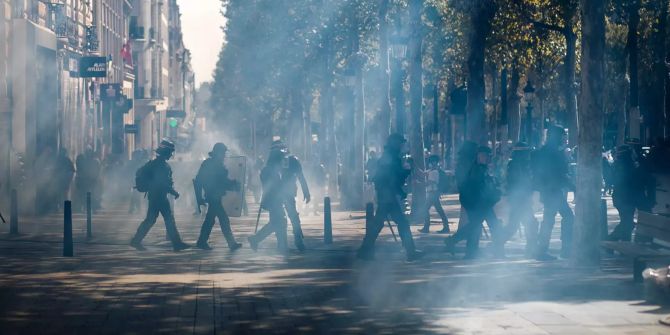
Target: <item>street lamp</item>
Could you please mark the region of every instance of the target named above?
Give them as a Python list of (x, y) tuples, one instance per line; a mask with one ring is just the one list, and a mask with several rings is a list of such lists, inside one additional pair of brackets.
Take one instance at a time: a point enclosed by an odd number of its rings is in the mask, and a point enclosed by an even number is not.
[(407, 38), (399, 34), (400, 28), (398, 28), (396, 33), (389, 38), (390, 45), (389, 52), (393, 60), (392, 83), (392, 96), (394, 96), (396, 115), (396, 133), (405, 134), (406, 122), (404, 88), (404, 73), (402, 68), (402, 64), (407, 54), (408, 45), (407, 44)]
[(532, 84), (528, 79), (526, 85), (523, 90), (524, 94), (524, 99), (526, 102), (526, 133), (525, 135), (526, 139), (526, 143), (531, 144), (532, 138), (532, 109), (533, 111), (532, 100), (535, 93), (535, 89)]

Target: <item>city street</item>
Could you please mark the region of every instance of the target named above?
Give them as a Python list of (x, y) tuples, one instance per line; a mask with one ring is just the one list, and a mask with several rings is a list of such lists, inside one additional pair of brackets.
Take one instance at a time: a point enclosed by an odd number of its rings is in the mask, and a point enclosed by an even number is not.
[[(172, 253), (161, 218), (145, 240), (146, 251), (140, 252), (126, 245), (142, 218), (121, 208), (103, 211), (94, 217), (93, 240), (86, 240), (84, 215), (74, 215), (75, 254), (73, 258), (62, 258), (62, 217), (56, 215), (42, 219), (20, 218), (20, 236), (10, 236), (8, 224), (0, 227), (0, 334), (148, 334), (159, 333), (230, 334), (234, 333), (437, 334), (670, 334), (670, 329), (658, 323), (670, 310), (645, 302), (643, 286), (632, 282), (631, 261), (620, 258), (605, 258), (599, 270), (572, 268), (564, 261), (542, 263), (523, 259), (523, 242), (518, 237), (508, 245), (506, 260), (486, 259), (470, 262), (443, 252), (443, 234), (417, 234), (418, 227), (412, 228), (418, 247), (427, 252), (426, 258), (414, 263), (406, 263), (400, 247), (386, 227), (378, 241), (376, 262), (363, 262), (355, 259), (355, 250), (364, 235), (364, 213), (335, 212), (333, 216), (333, 245), (323, 245), (323, 216), (304, 216), (303, 227), (308, 250), (303, 254), (293, 251), (287, 256), (277, 255), (274, 238), (267, 239), (256, 253), (249, 249), (246, 239), (254, 230), (257, 206), (251, 206), (249, 217), (232, 219), (234, 232), (245, 247), (231, 255), (217, 225), (210, 240), (211, 252), (193, 249), (178, 253)], [(194, 243), (202, 220), (183, 209), (177, 213), (177, 225), (186, 243)], [(459, 209), (454, 195), (444, 199), (454, 232)], [(616, 210), (609, 208), (610, 227), (616, 223)], [(557, 228), (551, 247), (559, 247)], [(440, 225), (435, 216), (434, 232)]]

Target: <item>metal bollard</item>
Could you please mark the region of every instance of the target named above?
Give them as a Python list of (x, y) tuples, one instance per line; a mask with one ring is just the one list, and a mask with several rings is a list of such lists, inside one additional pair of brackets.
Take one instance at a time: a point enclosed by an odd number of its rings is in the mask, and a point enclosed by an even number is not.
[(327, 244), (332, 244), (332, 230), (331, 207), (331, 202), (330, 197), (325, 197), (324, 200), (324, 243)]
[(17, 193), (16, 189), (12, 189), (11, 192), (10, 216), (10, 234), (13, 235), (17, 235), (19, 234), (18, 225), (18, 204)]
[(63, 257), (73, 257), (73, 248), (72, 225), (72, 214), (71, 201), (65, 201), (64, 206), (64, 222), (63, 245)]
[(87, 231), (87, 239), (91, 239), (93, 237), (92, 234), (92, 218), (91, 197), (91, 192), (87, 192), (86, 197), (86, 205), (87, 223), (86, 227)]
[(374, 218), (374, 204), (370, 202), (366, 204), (366, 219), (365, 224), (366, 222), (366, 232), (372, 223)]

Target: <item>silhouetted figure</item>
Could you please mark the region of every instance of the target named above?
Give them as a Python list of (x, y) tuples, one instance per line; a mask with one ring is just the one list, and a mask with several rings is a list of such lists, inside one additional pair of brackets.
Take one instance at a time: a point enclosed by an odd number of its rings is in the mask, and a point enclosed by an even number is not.
[[(132, 153), (131, 160), (127, 162), (128, 166), (127, 172), (129, 176), (130, 175), (139, 169), (149, 158), (147, 152), (143, 150), (137, 150)], [(132, 214), (139, 210), (141, 205), (141, 200), (140, 193), (135, 191), (133, 184), (130, 188), (129, 207), (129, 214)]]
[(440, 198), (442, 193), (440, 189), (440, 178), (442, 178), (439, 163), (439, 156), (435, 155), (431, 155), (427, 161), (426, 181), (427, 201), (427, 208), (425, 211), (426, 218), (425, 219), (424, 225), (420, 232), (425, 233), (429, 233), (430, 227), (430, 210), (433, 206), (442, 220), (443, 228), (438, 233), (444, 234), (450, 232), (448, 218), (441, 205)]
[(367, 162), (366, 163), (366, 181), (369, 182), (373, 182), (374, 176), (376, 175), (376, 171), (378, 164), (378, 159), (376, 151), (372, 150), (369, 153)]
[[(467, 141), (463, 143), (463, 144), (458, 153), (455, 169), (455, 176), (457, 188), (459, 195), (463, 188), (464, 184), (471, 168), (475, 163), (477, 155), (477, 150), (478, 146), (475, 142)], [(467, 215), (464, 208), (461, 206), (459, 214), (459, 219), (458, 228), (467, 224)]]
[(70, 189), (75, 172), (75, 168), (73, 162), (69, 157), (66, 149), (62, 148), (59, 152), (59, 154), (55, 163), (55, 170), (54, 181), (58, 206), (62, 206), (65, 200), (69, 200)]
[[(206, 250), (212, 249), (208, 244), (208, 240), (216, 218), (218, 218), (221, 229), (231, 251), (239, 249), (242, 245), (235, 240), (231, 227), (229, 218), (222, 204), (222, 197), (229, 191), (240, 191), (240, 186), (237, 181), (229, 179), (228, 175), (228, 171), (224, 165), (224, 161), (227, 148), (223, 143), (216, 143), (209, 155), (211, 157), (207, 159), (202, 163), (195, 179), (195, 184), (200, 186), (204, 192), (204, 199), (207, 204), (207, 212), (196, 246), (201, 249)], [(198, 199), (202, 194), (197, 194)]]
[(96, 194), (99, 190), (99, 182), (101, 170), (101, 166), (100, 162), (96, 157), (93, 149), (89, 147), (83, 154), (78, 155), (75, 162), (76, 166), (75, 185), (77, 194), (76, 199), (76, 203), (79, 210), (83, 212), (86, 202), (86, 193), (91, 191), (92, 197), (92, 207), (94, 211), (100, 208), (99, 202), (100, 196)]
[(58, 189), (56, 177), (57, 156), (51, 147), (45, 147), (44, 149), (37, 158), (35, 162), (34, 177), (33, 182), (35, 182), (38, 190), (36, 198), (36, 211), (38, 215), (45, 215), (54, 211), (58, 206), (57, 200), (58, 196)]
[(567, 142), (567, 134), (561, 126), (553, 126), (549, 128), (545, 145), (535, 153), (533, 164), (533, 172), (544, 207), (543, 220), (539, 232), (536, 259), (542, 261), (556, 260), (556, 258), (548, 253), (549, 246), (557, 212), (561, 216), (561, 257), (566, 258), (570, 256), (573, 230), (574, 215), (567, 201), (567, 192), (574, 187), (569, 174), (569, 163), (565, 153), (564, 147)]
[(396, 223), (408, 261), (412, 261), (424, 255), (421, 251), (416, 250), (410, 229), (409, 221), (404, 213), (402, 202), (407, 196), (403, 188), (410, 171), (403, 166), (402, 158), (403, 148), (406, 142), (405, 138), (399, 134), (392, 134), (388, 139), (381, 157), (379, 161), (373, 181), (375, 185), (377, 204), (375, 216), (366, 228), (366, 234), (357, 254), (358, 258), (369, 260), (374, 259), (375, 242), (385, 223), (389, 217)]
[(168, 237), (172, 243), (173, 251), (180, 251), (190, 247), (181, 240), (170, 205), (167, 195), (171, 194), (178, 200), (179, 194), (173, 187), (172, 169), (167, 162), (173, 155), (175, 150), (174, 143), (164, 138), (156, 150), (157, 157), (147, 163), (138, 170), (136, 176), (136, 187), (138, 191), (147, 193), (148, 203), (148, 208), (146, 218), (140, 225), (135, 235), (131, 240), (130, 245), (139, 250), (145, 250), (141, 243), (143, 239), (156, 222), (159, 214), (163, 216)]
[(251, 248), (256, 251), (259, 243), (270, 235), (274, 233), (277, 239), (277, 246), (280, 252), (284, 253), (288, 251), (287, 238), (287, 225), (284, 207), (286, 196), (284, 182), (282, 179), (282, 173), (284, 170), (283, 163), (287, 158), (286, 148), (273, 145), (270, 152), (266, 165), (261, 171), (260, 177), (263, 190), (263, 196), (261, 200), (261, 208), (269, 211), (269, 223), (264, 226), (254, 235), (249, 237), (248, 240)]
[(513, 149), (511, 159), (507, 165), (506, 178), (506, 187), (509, 211), (509, 218), (506, 226), (501, 231), (498, 240), (494, 242), (502, 256), (504, 252), (504, 244), (512, 238), (517, 232), (522, 224), (525, 228), (526, 245), (525, 252), (526, 257), (535, 257), (536, 254), (535, 249), (537, 245), (538, 223), (534, 216), (533, 203), (533, 184), (531, 164), (531, 149), (525, 142), (518, 142)]
[(466, 240), (466, 248), (465, 259), (473, 259), (478, 257), (480, 237), (482, 233), (482, 224), (486, 220), (491, 228), (491, 234), (495, 234), (498, 227), (498, 223), (491, 218), (495, 216), (493, 209), (496, 204), (500, 199), (500, 193), (494, 180), (490, 175), (488, 171), (491, 158), (491, 149), (481, 145), (477, 150), (476, 160), (462, 181), (459, 198), (462, 206), (466, 212), (468, 220), (466, 224), (459, 227), (456, 233), (445, 240), (448, 251), (452, 252), (456, 244), (462, 240)]
[(612, 197), (614, 205), (619, 212), (620, 222), (608, 237), (607, 239), (611, 241), (630, 241), (634, 225), (634, 216), (636, 209), (649, 207), (646, 202), (645, 187), (645, 179), (648, 178), (647, 172), (640, 168), (634, 160), (631, 148), (626, 145), (618, 147), (616, 151), (616, 157), (613, 168), (613, 193)]
[[(305, 203), (309, 204), (311, 200), (311, 194), (304, 175), (302, 166), (298, 158), (293, 155), (288, 155), (286, 162), (281, 172), (285, 198), (285, 207), (287, 215), (291, 223), (294, 236), (294, 242), (297, 249), (301, 251), (305, 249), (303, 233), (301, 227), (301, 222), (296, 202), (297, 190), (297, 184), (299, 182)], [(282, 141), (275, 141), (272, 145), (289, 154), (289, 150)]]

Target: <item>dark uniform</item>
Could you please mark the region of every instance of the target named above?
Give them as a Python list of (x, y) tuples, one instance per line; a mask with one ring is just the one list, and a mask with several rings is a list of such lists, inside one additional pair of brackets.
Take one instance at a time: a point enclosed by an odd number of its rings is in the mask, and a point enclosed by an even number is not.
[(167, 195), (170, 194), (177, 198), (180, 196), (173, 186), (172, 171), (170, 166), (167, 162), (171, 157), (174, 151), (174, 144), (167, 140), (162, 140), (159, 146), (156, 150), (158, 156), (146, 164), (143, 168), (147, 168), (151, 176), (147, 193), (148, 203), (148, 208), (146, 218), (140, 225), (130, 244), (138, 250), (145, 250), (141, 242), (155, 223), (160, 213), (163, 217), (168, 237), (172, 243), (174, 251), (186, 250), (189, 246), (181, 240), (170, 205)]
[[(229, 191), (239, 191), (240, 186), (238, 182), (228, 178), (228, 171), (223, 163), (227, 147), (222, 143), (217, 143), (209, 154), (210, 158), (206, 159), (202, 164), (195, 179), (195, 185), (201, 186), (205, 194), (205, 201), (208, 205), (207, 212), (197, 243), (197, 247), (202, 249), (209, 250), (208, 240), (216, 219), (218, 218), (221, 229), (231, 251), (239, 249), (242, 245), (235, 241), (231, 227), (229, 218), (222, 204), (222, 197)], [(200, 200), (201, 193), (198, 188), (196, 196)]]
[(284, 149), (277, 148), (273, 148), (270, 154), (265, 167), (261, 170), (260, 177), (263, 190), (263, 196), (261, 200), (261, 207), (269, 212), (269, 223), (264, 226), (254, 235), (248, 238), (250, 246), (253, 250), (257, 250), (258, 244), (273, 233), (276, 235), (278, 248), (281, 252), (288, 252), (287, 237), (287, 225), (284, 205), (286, 197), (284, 183), (282, 179), (282, 162), (284, 161), (286, 153)]
[(450, 229), (449, 228), (448, 218), (441, 204), (440, 175), (441, 173), (439, 163), (439, 157), (435, 155), (431, 155), (428, 159), (428, 168), (426, 172), (427, 190), (427, 201), (425, 213), (424, 227), (418, 231), (425, 233), (429, 233), (430, 227), (430, 209), (434, 207), (441, 219), (444, 227), (437, 233), (449, 233)]
[(549, 244), (557, 213), (561, 215), (561, 239), (562, 243), (561, 256), (565, 258), (569, 257), (571, 249), (574, 215), (567, 201), (567, 193), (569, 189), (574, 189), (569, 174), (569, 164), (563, 148), (565, 141), (566, 134), (564, 129), (557, 125), (549, 129), (547, 141), (543, 147), (537, 151), (533, 159), (533, 174), (544, 206), (543, 221), (539, 230), (537, 252), (536, 259), (541, 260), (552, 260), (556, 258), (548, 254)]
[(477, 258), (479, 249), (479, 242), (482, 231), (482, 225), (484, 221), (488, 222), (492, 234), (497, 233), (498, 225), (492, 222), (498, 222), (491, 218), (495, 216), (493, 208), (500, 199), (500, 192), (497, 188), (494, 179), (488, 172), (488, 167), (491, 150), (487, 147), (480, 147), (477, 151), (477, 161), (471, 167), (461, 184), (459, 198), (462, 206), (466, 213), (468, 220), (465, 225), (460, 226), (456, 233), (445, 240), (448, 249), (453, 252), (454, 245), (462, 240), (466, 240), (466, 253), (465, 257), (468, 259)]
[(423, 253), (416, 250), (410, 229), (409, 220), (405, 217), (401, 200), (406, 198), (406, 193), (402, 190), (406, 180), (411, 171), (404, 168), (401, 158), (402, 146), (406, 141), (402, 135), (394, 134), (389, 137), (383, 154), (379, 160), (374, 181), (378, 206), (374, 218), (366, 228), (366, 234), (357, 256), (363, 259), (372, 259), (374, 255), (374, 248), (375, 242), (384, 225), (386, 219), (390, 217), (397, 225), (407, 259), (411, 261), (421, 257)]
[(499, 241), (499, 245), (502, 249), (505, 243), (517, 232), (522, 223), (525, 227), (526, 245), (525, 255), (529, 257), (535, 256), (535, 250), (537, 243), (538, 223), (534, 216), (532, 195), (533, 195), (532, 171), (530, 161), (530, 147), (524, 143), (518, 143), (515, 147), (510, 161), (507, 166), (506, 181), (506, 187), (508, 199), (509, 211), (509, 217), (507, 225), (500, 235)]
[(634, 216), (636, 209), (643, 207), (645, 203), (645, 185), (643, 181), (643, 173), (633, 160), (631, 148), (627, 146), (621, 146), (617, 148), (615, 161), (613, 167), (613, 194), (612, 196), (614, 205), (619, 212), (620, 222), (607, 239), (611, 241), (630, 241), (634, 225)]
[(299, 181), (306, 204), (310, 202), (311, 198), (310, 192), (304, 175), (302, 166), (297, 157), (291, 155), (288, 158), (288, 165), (282, 170), (282, 180), (285, 188), (284, 193), (286, 197), (285, 202), (285, 207), (287, 215), (291, 222), (294, 236), (294, 242), (297, 249), (301, 251), (305, 249), (299, 213), (297, 210), (296, 195), (297, 197), (297, 184)]

